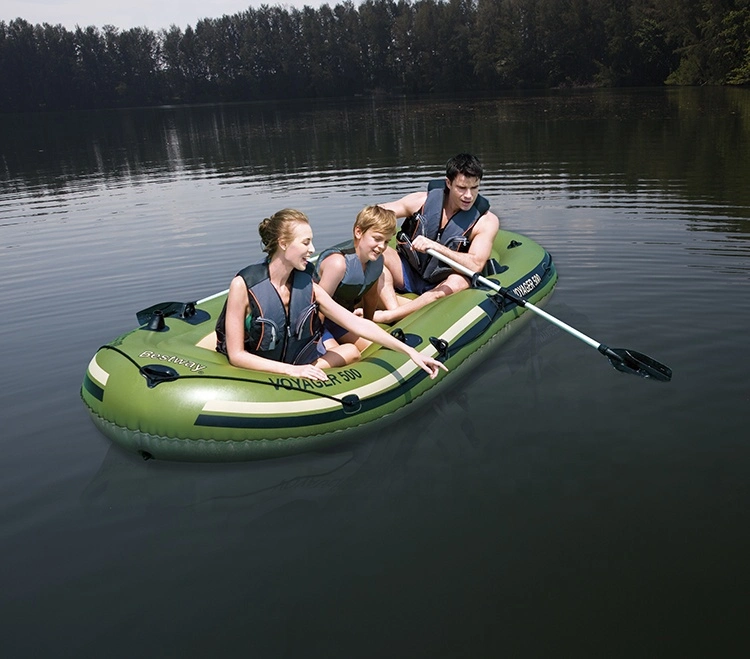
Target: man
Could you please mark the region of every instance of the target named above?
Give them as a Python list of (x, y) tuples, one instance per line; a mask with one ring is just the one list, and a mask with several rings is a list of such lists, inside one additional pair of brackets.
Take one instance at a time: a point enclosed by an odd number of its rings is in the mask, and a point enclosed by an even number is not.
[[(398, 237), (398, 250), (388, 247), (384, 254), (385, 265), (392, 279), (392, 286), (386, 285), (381, 295), (384, 309), (375, 312), (374, 321), (384, 323), (392, 323), (436, 300), (469, 287), (469, 280), (427, 253), (428, 248), (446, 256), (475, 272), (481, 272), (490, 257), (494, 239), (499, 229), (499, 218), (489, 210), (489, 202), (478, 193), (483, 173), (482, 165), (476, 157), (470, 154), (458, 154), (447, 162), (445, 179), (429, 185), (426, 191), (412, 193), (396, 201), (379, 204), (383, 208), (394, 211), (397, 218), (406, 218)], [(408, 301), (396, 296), (396, 292), (416, 293), (418, 297)]]

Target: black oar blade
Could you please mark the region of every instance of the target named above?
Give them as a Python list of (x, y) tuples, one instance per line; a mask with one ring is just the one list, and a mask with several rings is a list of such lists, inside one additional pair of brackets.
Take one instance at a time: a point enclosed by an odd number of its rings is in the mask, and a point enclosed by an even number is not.
[(672, 369), (646, 355), (632, 350), (619, 348), (613, 348), (604, 353), (608, 358), (612, 366), (619, 371), (641, 376), (642, 377), (664, 382), (669, 382), (672, 377)]

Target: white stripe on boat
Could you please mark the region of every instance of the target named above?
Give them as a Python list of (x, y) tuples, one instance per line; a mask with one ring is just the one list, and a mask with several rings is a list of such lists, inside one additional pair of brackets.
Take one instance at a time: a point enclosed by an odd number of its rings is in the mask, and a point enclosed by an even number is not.
[[(320, 397), (314, 397), (304, 401), (273, 402), (214, 400), (207, 401), (202, 408), (203, 413), (217, 413), (256, 416), (265, 416), (311, 412), (318, 412), (337, 408), (342, 404), (338, 401)], [(345, 391), (342, 395), (357, 395), (361, 400), (377, 395), (402, 382), (419, 368), (413, 361), (409, 360), (396, 370), (375, 381), (352, 390)], [(479, 306), (475, 306), (464, 316), (447, 329), (440, 338), (449, 342), (461, 334), (485, 313)], [(437, 353), (430, 343), (419, 354), (433, 356)]]
[(103, 387), (106, 386), (109, 377), (109, 373), (104, 370), (96, 361), (96, 355), (94, 355), (90, 362), (88, 366), (89, 375), (99, 384)]

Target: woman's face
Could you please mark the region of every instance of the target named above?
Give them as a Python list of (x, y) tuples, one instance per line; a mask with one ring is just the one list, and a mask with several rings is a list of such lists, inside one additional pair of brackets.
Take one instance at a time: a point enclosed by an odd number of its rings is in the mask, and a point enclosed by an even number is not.
[(279, 242), (282, 257), (295, 269), (302, 271), (306, 268), (310, 257), (314, 252), (314, 246), (312, 240), (312, 230), (309, 224), (302, 222), (296, 222), (293, 226), (290, 239), (287, 243)]

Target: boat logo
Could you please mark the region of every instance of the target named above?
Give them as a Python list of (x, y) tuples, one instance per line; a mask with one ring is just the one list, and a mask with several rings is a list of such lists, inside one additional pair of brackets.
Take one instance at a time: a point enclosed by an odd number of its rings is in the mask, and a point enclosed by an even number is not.
[(141, 358), (145, 358), (154, 359), (171, 363), (177, 365), (186, 367), (193, 372), (199, 372), (205, 369), (206, 366), (193, 361), (172, 355), (166, 355), (149, 351), (144, 351), (138, 356)]
[(276, 389), (301, 390), (319, 389), (325, 387), (337, 386), (343, 383), (349, 383), (362, 378), (362, 374), (355, 368), (346, 369), (328, 373), (328, 380), (320, 381), (303, 378), (292, 378), (288, 377), (274, 378), (268, 377), (269, 381)]
[(535, 273), (522, 283), (512, 289), (512, 292), (516, 295), (522, 297), (527, 295), (537, 287), (541, 283), (542, 279), (538, 273)]

